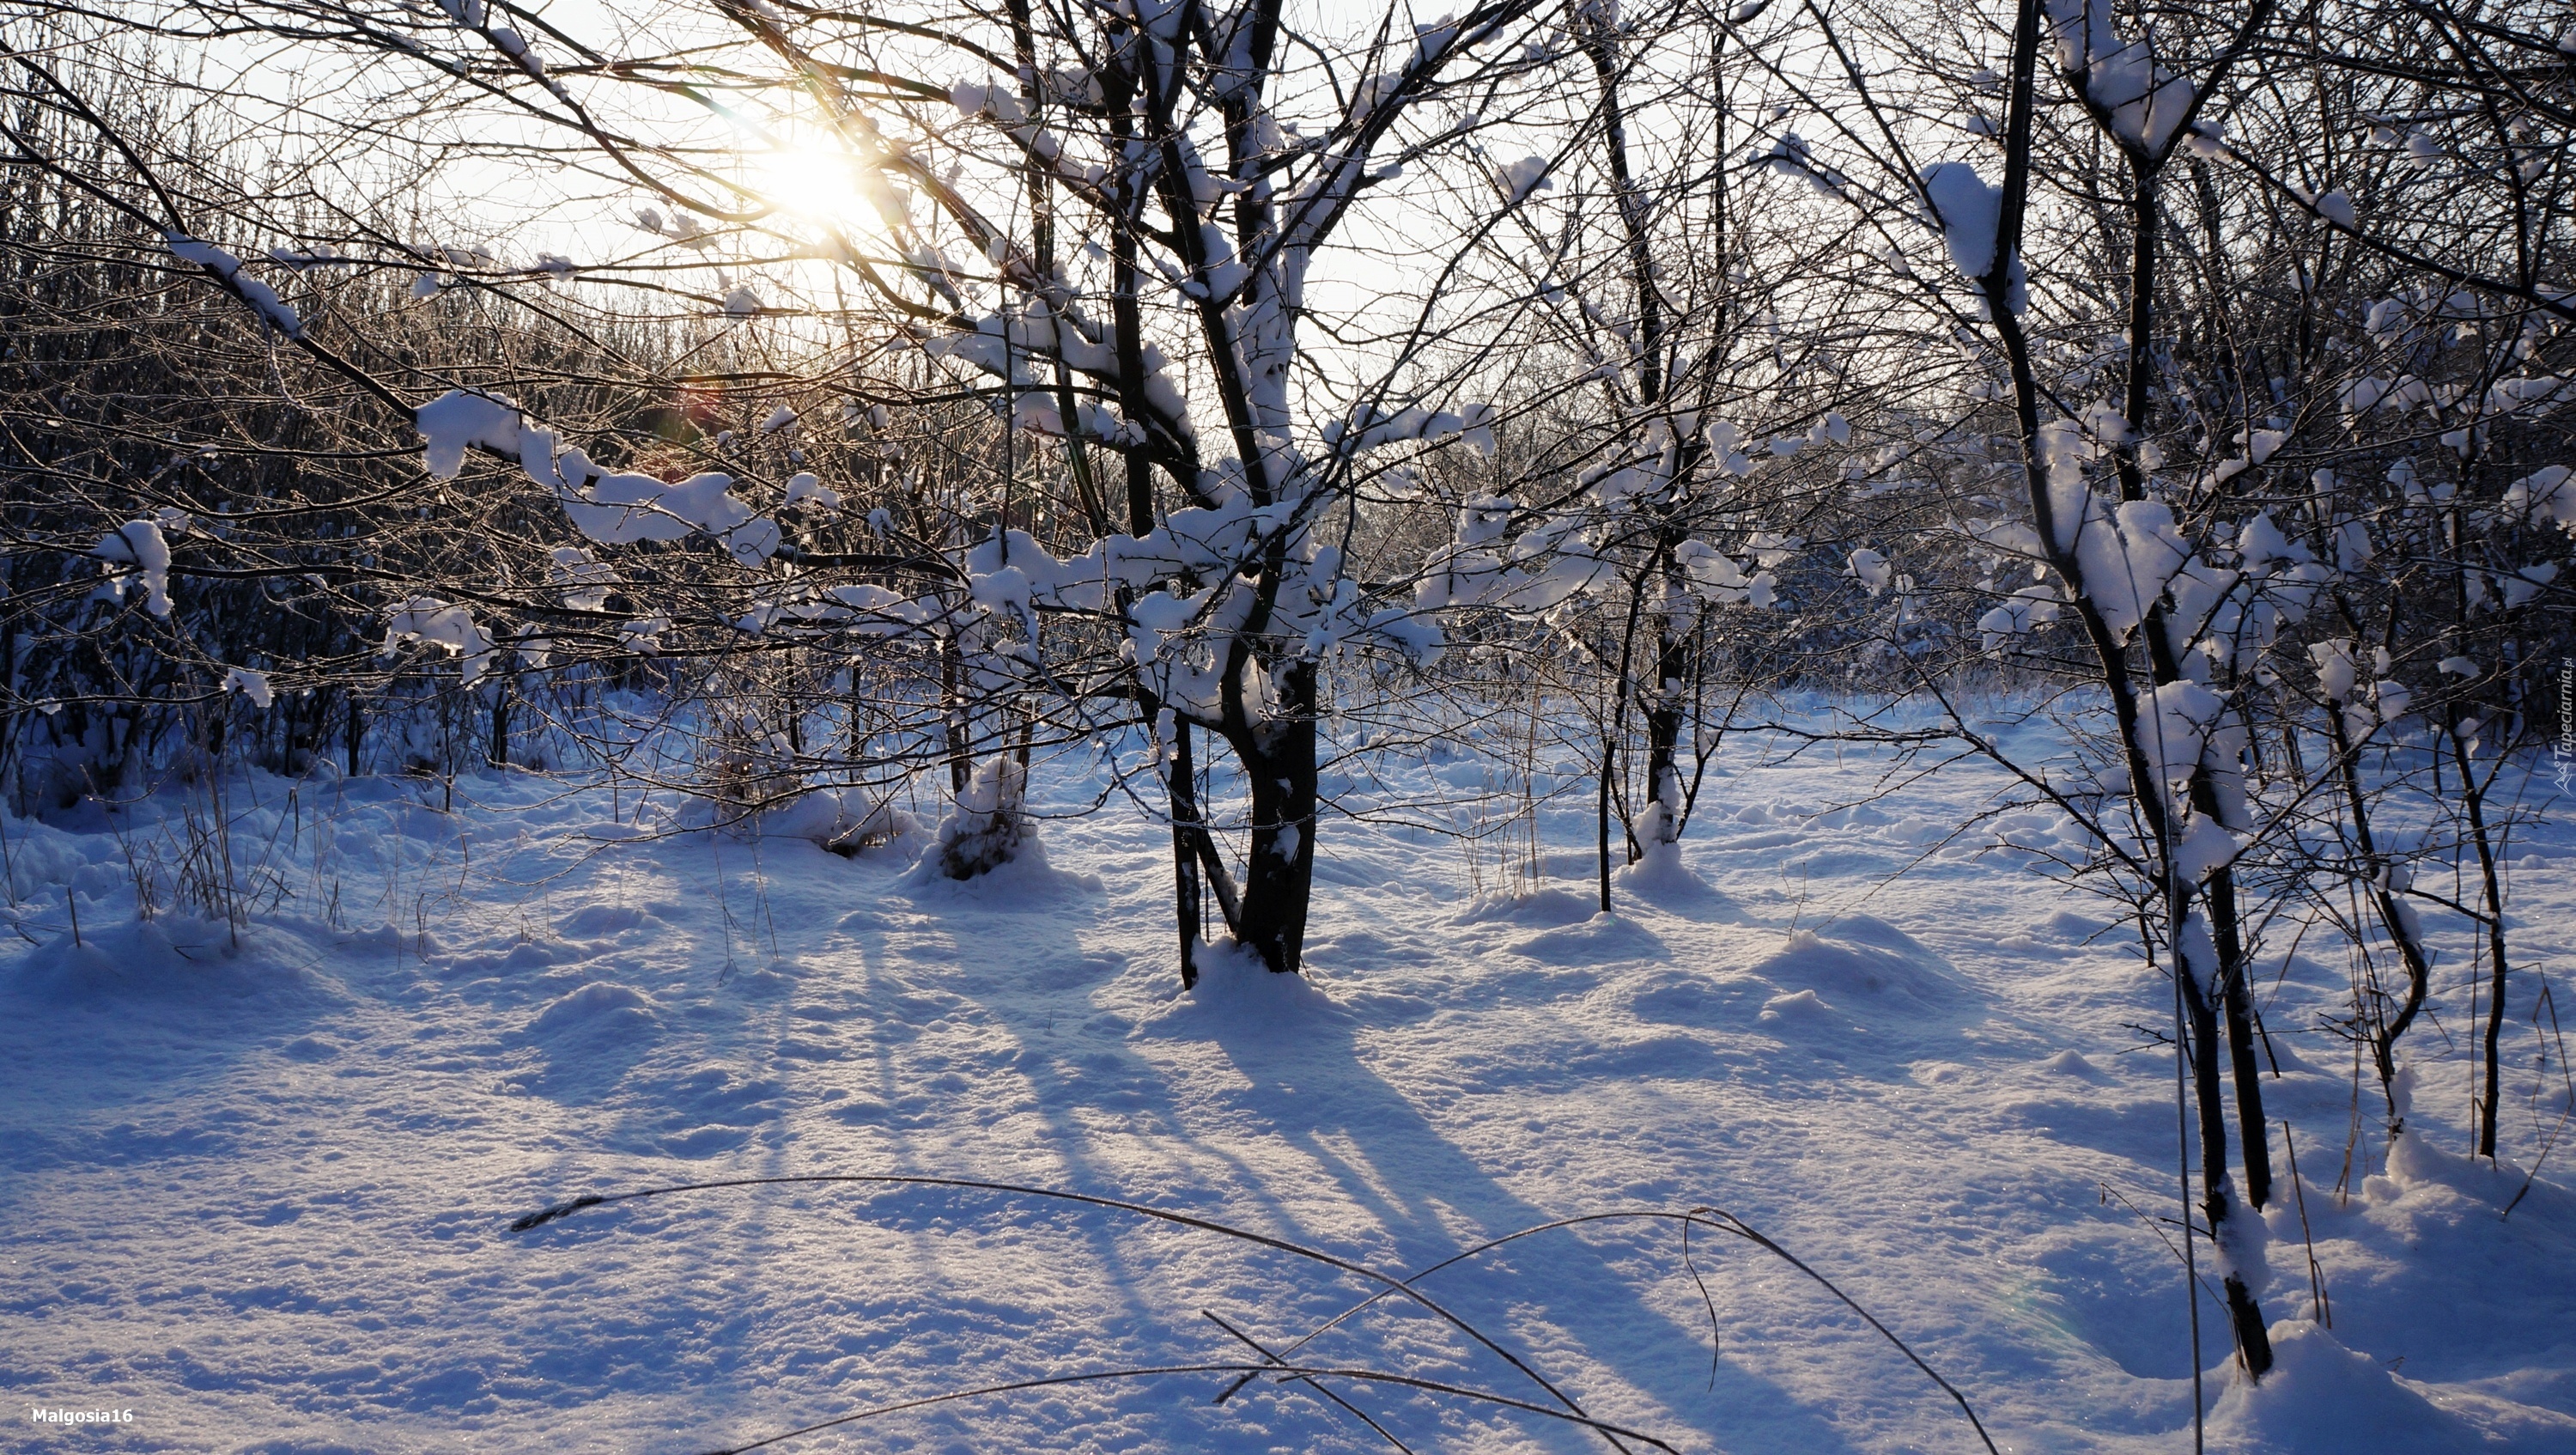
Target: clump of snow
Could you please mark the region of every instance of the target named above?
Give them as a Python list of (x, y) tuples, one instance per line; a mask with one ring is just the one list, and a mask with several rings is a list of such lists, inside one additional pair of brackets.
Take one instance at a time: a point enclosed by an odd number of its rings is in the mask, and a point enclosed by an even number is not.
[(2008, 647), (2014, 640), (2058, 619), (2062, 603), (2058, 593), (2049, 584), (2037, 584), (2021, 588), (1980, 617), (1977, 625), (1981, 635), (1981, 651), (1996, 652)]
[(1972, 164), (1962, 162), (1940, 162), (1924, 169), (1921, 181), (1955, 268), (1965, 279), (1982, 279), (1993, 265), (2001, 205), (2001, 190), (1984, 182)]
[(393, 612), (388, 620), (385, 646), (388, 651), (413, 641), (436, 645), (461, 658), (464, 683), (469, 686), (478, 681), (494, 656), (494, 641), (489, 632), (475, 622), (467, 606), (452, 605), (433, 597), (415, 596)]
[(2124, 41), (2115, 28), (2112, 0), (2049, 0), (2048, 11), (2055, 33), (2057, 56), (2062, 70), (2079, 79), (2087, 99), (2107, 114), (2111, 129), (2124, 140), (2152, 152), (2162, 152), (2195, 98), (2189, 81), (2156, 63), (2148, 40)]
[(532, 1019), (529, 1029), (535, 1033), (555, 1035), (577, 1032), (608, 1031), (631, 1033), (655, 1019), (656, 1008), (651, 999), (632, 987), (604, 980), (585, 984), (549, 1003)]
[(921, 824), (895, 800), (859, 788), (821, 787), (794, 793), (781, 802), (746, 813), (742, 807), (709, 798), (693, 798), (683, 808), (676, 821), (687, 829), (724, 828), (741, 837), (802, 840), (853, 857), (871, 850), (902, 843), (920, 832)]
[(1614, 873), (1614, 890), (1658, 907), (1681, 912), (1697, 912), (1727, 909), (1727, 899), (1684, 863), (1681, 842), (1657, 835), (1645, 842), (1640, 859)]
[(1760, 1023), (1821, 1020), (1830, 1017), (1835, 1009), (1813, 989), (1809, 988), (1773, 996), (1765, 1001), (1757, 1017)]
[(2576, 534), (2576, 482), (2571, 482), (2571, 467), (2563, 463), (2546, 467), (2512, 481), (2500, 503), (2503, 510), (2536, 524), (2552, 522)]
[(1500, 167), (1500, 184), (1506, 205), (1521, 202), (1536, 192), (1553, 188), (1555, 184), (1546, 158), (1533, 155)]
[(1793, 931), (1784, 947), (1753, 967), (1754, 973), (1789, 994), (1802, 992), (1827, 997), (1836, 1007), (1895, 1009), (1928, 1024), (1936, 1012), (1952, 1012), (1967, 1001), (1967, 987), (1940, 956), (1903, 931), (1867, 915), (1852, 914), (1835, 921), (1827, 935), (1805, 927)]
[(264, 322), (289, 339), (302, 337), (303, 323), (293, 308), (285, 303), (267, 283), (242, 271), (241, 260), (218, 246), (174, 232), (165, 235), (166, 244), (175, 258), (199, 266), (220, 279), (257, 312)]
[(184, 915), (105, 922), (94, 912), (83, 919), (79, 941), (67, 930), (26, 954), (0, 983), (0, 988), (55, 1007), (90, 1007), (126, 1015), (147, 1004), (202, 1008), (252, 1000), (270, 1009), (293, 1002), (333, 998), (331, 986), (311, 972), (262, 952), (268, 943), (260, 931)]
[[(2129, 435), (2128, 427), (2115, 410), (2099, 406), (2086, 412), (2085, 421), (2055, 420), (2041, 425), (2035, 444), (2045, 470), (2053, 536), (2059, 548), (2074, 555), (2083, 594), (2116, 639), (2125, 641), (2192, 559), (2190, 547), (2177, 531), (2169, 505), (2153, 501), (2122, 501), (2113, 507), (2090, 489), (2086, 464)], [(2010, 622), (1983, 629), (2000, 634)]]
[(430, 475), (439, 480), (452, 480), (460, 473), (467, 451), (480, 446), (515, 460), (520, 458), (523, 418), (516, 406), (492, 396), (463, 390), (452, 390), (415, 408), (415, 426), (426, 442), (425, 459)]
[(2510, 574), (2496, 574), (2495, 580), (2502, 606), (2509, 610), (2525, 605), (2556, 579), (2560, 567), (2554, 561), (2518, 568)]
[(1543, 888), (1521, 894), (1499, 894), (1478, 897), (1456, 916), (1456, 924), (1503, 922), (1529, 926), (1552, 927), (1588, 921), (1597, 910), (1597, 901), (1563, 889)]
[(1740, 563), (1705, 542), (1694, 539), (1682, 542), (1673, 553), (1674, 562), (1679, 565), (1696, 593), (1718, 604), (1740, 604), (1766, 610), (1776, 603), (1776, 576), (1768, 570), (1749, 576)]
[(245, 668), (235, 667), (227, 670), (222, 687), (228, 693), (238, 692), (256, 708), (265, 709), (272, 705), (273, 689), (266, 673)]
[(168, 617), (174, 606), (167, 587), (172, 555), (159, 521), (133, 519), (101, 538), (90, 554), (102, 560), (127, 566), (129, 570), (109, 572), (105, 584), (107, 592), (121, 600), (129, 585), (139, 584), (144, 592), (147, 611), (156, 616)]
[(581, 611), (603, 610), (616, 578), (614, 570), (583, 546), (555, 547), (551, 552), (550, 582), (563, 587), (559, 599), (566, 608)]
[(744, 566), (756, 566), (777, 553), (784, 536), (776, 521), (759, 515), (732, 493), (733, 476), (720, 472), (699, 472), (675, 483), (640, 473), (604, 473), (562, 493), (562, 504), (576, 527), (588, 538), (605, 544), (681, 540), (699, 532), (718, 539)]
[(2317, 672), (2319, 690), (2330, 703), (2342, 703), (2352, 696), (2356, 675), (2352, 640), (2348, 638), (2333, 638), (2314, 643), (2307, 649)]
[(1853, 552), (1849, 559), (1851, 573), (1873, 598), (1881, 596), (1892, 583), (1894, 578), (1893, 568), (1883, 554), (1873, 549), (1862, 548)]
[(2215, 744), (2224, 749), (2235, 740), (2222, 730), (2227, 712), (2226, 698), (2200, 683), (2184, 679), (2136, 692), (2135, 743), (2150, 769), (2166, 785), (2188, 781)]
[(1371, 406), (1362, 406), (1353, 422), (1327, 421), (1322, 432), (1326, 444), (1347, 451), (1366, 450), (1397, 442), (1419, 441), (1429, 443), (1457, 437), (1478, 453), (1489, 458), (1497, 447), (1493, 429), (1497, 413), (1491, 405), (1467, 405), (1455, 411), (1434, 411), (1413, 407), (1391, 411)]
[(843, 497), (838, 491), (823, 485), (817, 475), (811, 472), (799, 472), (791, 477), (787, 483), (783, 504), (789, 505), (810, 502), (815, 508), (828, 511), (838, 511), (843, 503)]

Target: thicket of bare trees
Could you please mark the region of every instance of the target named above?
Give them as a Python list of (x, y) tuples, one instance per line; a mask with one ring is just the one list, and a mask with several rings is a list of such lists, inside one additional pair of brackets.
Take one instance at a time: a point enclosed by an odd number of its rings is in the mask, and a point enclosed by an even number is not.
[[(953, 804), (935, 850), (952, 875), (989, 869), (1029, 835), (1019, 798), (1047, 748), (1090, 743), (1171, 831), (1180, 974), (1220, 932), (1282, 972), (1299, 968), (1332, 758), (1391, 750), (1472, 717), (1585, 740), (1607, 910), (1618, 864), (1670, 858), (1729, 724), (1786, 684), (1935, 702), (1947, 726), (1899, 730), (1857, 710), (1839, 735), (1990, 758), (2091, 832), (2091, 855), (2056, 867), (2128, 906), (2143, 958), (2170, 976), (2204, 1212), (2248, 1369), (2266, 1368), (2257, 1210), (2273, 1196), (2258, 973), (2303, 933), (2352, 947), (2349, 1036), (2404, 1133), (2407, 1033), (2446, 989), (2479, 1038), (2478, 1150), (2497, 1156), (2507, 1007), (2518, 990), (2506, 865), (2570, 644), (2576, 37), (2556, 5), (2175, 5), (2033, 0), (2006, 7), (1491, 2), (1433, 20), (1397, 8), (1316, 28), (1274, 1), (910, 7), (881, 15), (775, 0), (649, 7), (593, 34), (497, 0), (11, 7), (0, 204), (0, 466), (8, 475), (0, 735), (21, 812), (245, 758), (291, 773), (526, 763), (673, 782), (736, 819), (831, 795), (810, 831), (843, 847), (899, 833), (898, 792), (927, 782)], [(1997, 694), (2063, 723), (2058, 757), (2018, 759), (1990, 731)], [(2426, 948), (2428, 915), (2473, 925), (2482, 963), (2454, 976)], [(698, 744), (676, 778), (633, 755), (653, 730)]]

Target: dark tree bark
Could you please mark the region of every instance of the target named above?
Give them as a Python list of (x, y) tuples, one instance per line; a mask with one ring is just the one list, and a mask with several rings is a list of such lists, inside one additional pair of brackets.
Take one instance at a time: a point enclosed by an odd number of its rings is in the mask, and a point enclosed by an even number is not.
[(1243, 764), (1251, 801), (1251, 837), (1241, 901), (1239, 936), (1274, 972), (1293, 973), (1300, 969), (1311, 898), (1318, 778), (1317, 676), (1313, 663), (1297, 662), (1280, 674), (1281, 701), (1275, 704), (1266, 728), (1241, 730), (1228, 738)]

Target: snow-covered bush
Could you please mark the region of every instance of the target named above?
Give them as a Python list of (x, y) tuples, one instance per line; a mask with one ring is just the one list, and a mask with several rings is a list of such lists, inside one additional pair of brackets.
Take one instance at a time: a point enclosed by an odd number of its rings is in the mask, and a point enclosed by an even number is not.
[(936, 832), (934, 853), (941, 874), (956, 881), (975, 878), (1013, 860), (1033, 842), (1033, 828), (1025, 809), (1027, 767), (1010, 754), (996, 754), (982, 761)]

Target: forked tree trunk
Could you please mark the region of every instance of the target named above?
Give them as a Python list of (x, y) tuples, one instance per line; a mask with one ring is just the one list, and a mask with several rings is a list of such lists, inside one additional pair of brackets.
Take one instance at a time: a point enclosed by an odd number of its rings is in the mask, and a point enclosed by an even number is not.
[[(2223, 966), (2212, 966), (2214, 986), (2204, 988), (2182, 953), (2191, 896), (2172, 869), (2180, 821), (2137, 737), (2139, 711), (2126, 642), (2114, 635), (2084, 591), (2084, 571), (2074, 555), (2072, 532), (2063, 538), (2039, 438), (2040, 389), (2032, 365), (2032, 349), (2015, 310), (2014, 280), (2031, 182), (2036, 70), (2043, 39), (2040, 0), (2020, 0), (2016, 16), (2005, 136), (2006, 160), (1992, 251), (1978, 284), (2010, 370), (2028, 506), (2052, 571), (2063, 583), (2096, 660), (2099, 679), (2110, 701), (2133, 788), (2151, 823), (2155, 858), (2167, 885), (2161, 897), (2184, 1008), (2199, 1132), (2203, 1206), (2212, 1236), (2221, 1236), (2233, 1213), (2215, 999), (2208, 990), (2225, 988)], [(2238, 1349), (2250, 1375), (2258, 1381), (2272, 1369), (2273, 1356), (2260, 1310), (2250, 1288), (2232, 1272), (2225, 1280), (2226, 1302)], [(2152, 180), (2142, 177), (2141, 196), (2152, 199)], [(2132, 300), (2142, 311), (2153, 299), (2143, 295)]]
[[(2248, 1202), (2258, 1210), (2269, 1202), (2272, 1177), (2250, 989), (2250, 970), (2232, 868), (2221, 868), (2202, 893), (2220, 962), (2217, 991), (2224, 1013), (2235, 1089)], [(2162, 225), (2160, 169), (2140, 162), (2134, 166), (2130, 213), (2132, 244), (2128, 306), (2130, 339), (2123, 410), (2131, 433), (2114, 451), (2123, 500), (2145, 501), (2146, 475), (2138, 459), (2136, 441), (2146, 433), (2154, 406), (2157, 362), (2153, 347), (2159, 269), (2158, 237)], [(2160, 600), (2151, 606), (2142, 629), (2152, 682), (2159, 687), (2188, 679), (2169, 633), (2170, 609)], [(2189, 788), (2194, 811), (2224, 821), (2217, 789), (2205, 763), (2193, 766)]]
[(1245, 770), (1251, 803), (1251, 837), (1240, 908), (1239, 938), (1274, 972), (1295, 973), (1301, 968), (1303, 942), (1310, 910), (1318, 781), (1317, 681), (1314, 663), (1292, 663), (1280, 676), (1281, 697), (1266, 728), (1247, 731), (1232, 742)]
[(2452, 706), (2446, 731), (2462, 783), (2461, 793), (2472, 830), (2472, 841), (2479, 862), (2490, 974), (2486, 1020), (2481, 1032), (2482, 1092), (2478, 1099), (2477, 1154), (2493, 1160), (2496, 1156), (2500, 1090), (2500, 1043), (2509, 990), (2507, 946), (2498, 855), (2484, 811), (2485, 788), (2478, 783), (2463, 735), (2458, 707)]

